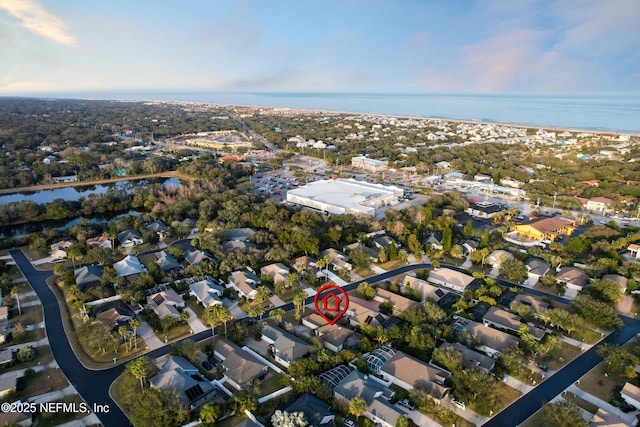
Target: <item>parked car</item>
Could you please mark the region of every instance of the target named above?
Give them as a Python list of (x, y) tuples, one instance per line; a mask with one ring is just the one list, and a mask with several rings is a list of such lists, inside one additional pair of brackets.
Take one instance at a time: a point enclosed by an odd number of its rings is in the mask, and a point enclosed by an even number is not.
[(415, 405), (408, 399), (403, 399), (398, 401), (398, 404), (410, 410), (415, 410)]
[(549, 371), (548, 370), (548, 367), (543, 363), (540, 362), (536, 362), (535, 364), (537, 367), (545, 372)]
[(348, 418), (345, 418), (343, 422), (343, 425), (346, 427), (355, 427), (356, 425), (354, 421)]
[(636, 411), (637, 408), (633, 405), (626, 403), (624, 403), (620, 405), (620, 410), (625, 413)]
[(213, 369), (215, 367), (208, 361), (206, 360), (202, 362), (202, 366), (205, 370), (209, 371)]
[(222, 362), (219, 358), (212, 354), (210, 355), (209, 355), (207, 359), (209, 363), (210, 363), (214, 366), (219, 366)]

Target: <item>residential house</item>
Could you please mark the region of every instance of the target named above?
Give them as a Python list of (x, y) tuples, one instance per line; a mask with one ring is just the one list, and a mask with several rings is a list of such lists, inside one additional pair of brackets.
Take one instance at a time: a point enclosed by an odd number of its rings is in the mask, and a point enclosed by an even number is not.
[(306, 342), (283, 330), (277, 327), (266, 324), (261, 332), (261, 339), (270, 344), (270, 349), (277, 363), (288, 368), (293, 361), (303, 358), (309, 355), (311, 348)]
[(606, 274), (602, 276), (602, 280), (607, 280), (612, 282), (618, 285), (620, 289), (623, 294), (627, 291), (628, 282), (628, 278), (625, 277), (617, 274)]
[(178, 262), (176, 258), (171, 255), (165, 250), (157, 253), (155, 262), (159, 267), (161, 271), (168, 272), (176, 272), (182, 270), (183, 266)]
[(521, 322), (521, 317), (516, 314), (510, 312), (494, 306), (492, 306), (482, 318), (482, 323), (486, 326), (492, 326), (499, 329), (505, 329), (515, 333), (519, 333), (522, 326), (526, 326), (528, 329), (530, 334), (534, 336), (535, 339), (540, 340), (544, 337), (545, 333), (544, 329), (535, 328), (531, 328), (527, 325)]
[(571, 235), (575, 229), (575, 221), (561, 217), (555, 217), (551, 218), (547, 217), (541, 217), (524, 224), (516, 224), (514, 227), (518, 235), (522, 236), (529, 239), (550, 241), (554, 241), (561, 235)]
[(207, 379), (202, 377), (196, 367), (184, 358), (179, 356), (171, 356), (163, 365), (158, 374), (148, 380), (153, 388), (168, 388), (175, 389), (179, 394), (181, 402), (192, 409), (210, 400), (210, 396), (216, 392), (215, 388)]
[(490, 254), (486, 257), (486, 261), (491, 264), (493, 268), (500, 268), (503, 263), (508, 260), (514, 258), (513, 254), (504, 250), (495, 250)]
[(167, 235), (168, 229), (166, 224), (165, 224), (161, 221), (157, 220), (146, 226), (146, 230), (154, 232), (157, 234), (160, 240), (164, 239)]
[(210, 262), (214, 263), (217, 261), (205, 250), (194, 249), (185, 251), (185, 260), (191, 265), (199, 265), (205, 262)]
[(253, 273), (246, 271), (235, 271), (237, 272), (232, 272), (228, 279), (229, 280), (228, 287), (234, 288), (239, 294), (239, 295), (248, 299), (254, 299), (256, 296), (256, 289), (261, 284), (261, 280)]
[(233, 228), (232, 229), (228, 229), (224, 231), (225, 238), (231, 241), (246, 241), (252, 238), (257, 232), (254, 228)]
[(255, 249), (260, 248), (260, 246), (253, 243), (242, 241), (227, 241), (222, 243), (222, 249), (227, 251), (234, 250), (240, 250)]
[(531, 307), (535, 313), (540, 313), (544, 310), (548, 308), (549, 304), (543, 301), (540, 297), (529, 294), (516, 294), (513, 300)]
[(312, 330), (317, 336), (318, 333), (317, 329), (327, 324), (327, 320), (315, 312), (311, 314), (302, 318), (302, 324)]
[(367, 365), (372, 371), (381, 376), (385, 381), (389, 381), (394, 384), (408, 391), (417, 388), (426, 391), (436, 399), (439, 400), (446, 396), (449, 389), (444, 384), (445, 380), (450, 376), (450, 373), (437, 367), (430, 365), (400, 351), (397, 351), (387, 345), (383, 345), (369, 354), (367, 358)]
[(55, 243), (51, 244), (50, 248), (51, 248), (50, 252), (52, 261), (58, 261), (67, 258), (68, 255), (66, 250), (76, 242), (69, 240), (62, 240)]
[(491, 218), (495, 216), (504, 209), (501, 207), (490, 202), (473, 202), (469, 201), (469, 207), (464, 211), (466, 212), (474, 217), (481, 218)]
[(316, 264), (316, 259), (312, 257), (304, 255), (306, 256), (301, 256), (292, 260), (292, 264), (296, 270), (302, 273), (306, 272), (315, 276), (318, 271)]
[(261, 275), (267, 276), (272, 279), (273, 283), (282, 283), (286, 281), (286, 278), (290, 271), (284, 264), (280, 263), (274, 263), (260, 268)]
[(580, 291), (586, 284), (588, 280), (588, 277), (586, 273), (579, 269), (574, 267), (562, 267), (555, 276), (557, 281), (565, 284), (567, 288), (576, 290)]
[(477, 239), (473, 238), (464, 238), (460, 243), (463, 255), (466, 257), (470, 255), (473, 252), (479, 247), (480, 243)]
[(421, 296), (423, 302), (427, 300), (427, 299), (432, 300), (437, 303), (440, 299), (444, 297), (448, 292), (439, 287), (432, 285), (425, 281), (409, 275), (405, 275), (401, 283), (401, 289), (404, 293), (408, 287), (418, 292)]
[(374, 238), (373, 237), (373, 242), (375, 246), (379, 249), (387, 249), (393, 244), (396, 248), (400, 248), (401, 246), (400, 244), (390, 237), (386, 235), (381, 235)]
[(222, 296), (224, 289), (222, 286), (215, 284), (211, 278), (207, 277), (189, 284), (190, 295), (195, 296), (199, 303), (206, 307), (212, 306), (218, 304), (222, 304)]
[(602, 408), (598, 408), (597, 412), (593, 416), (593, 417), (589, 423), (589, 427), (627, 427), (630, 425), (617, 416), (613, 414)]
[(74, 274), (75, 282), (79, 290), (83, 292), (90, 288), (99, 286), (103, 271), (102, 267), (93, 265), (88, 265), (74, 270)]
[(338, 382), (333, 389), (335, 398), (348, 402), (352, 400), (356, 397), (362, 398), (366, 403), (366, 409), (364, 415), (375, 424), (385, 427), (395, 427), (397, 421), (401, 416), (406, 415), (406, 412), (398, 407), (389, 403), (387, 399), (393, 396), (394, 392), (361, 372), (355, 370), (348, 374)]
[(122, 326), (127, 325), (137, 314), (121, 300), (117, 300), (98, 306), (94, 306), (93, 311), (96, 318), (106, 323), (111, 328), (115, 330)]
[(125, 277), (130, 279), (140, 274), (147, 273), (146, 269), (136, 256), (128, 255), (122, 260), (113, 264), (113, 267), (118, 277)]
[(520, 339), (512, 335), (467, 319), (458, 318), (452, 326), (452, 329), (466, 338), (468, 344), (476, 343), (478, 349), (493, 358), (497, 358), (501, 351), (510, 346), (518, 345)]
[(359, 249), (365, 252), (369, 257), (372, 262), (377, 262), (378, 260), (379, 252), (376, 250), (368, 247), (360, 242), (356, 242), (351, 244), (344, 247), (343, 250), (344, 252), (349, 253), (355, 249)]
[(86, 241), (87, 245), (93, 248), (101, 248), (112, 249), (112, 244), (111, 240), (104, 236), (99, 236), (95, 237), (89, 238)]
[(320, 338), (325, 348), (337, 353), (346, 347), (350, 347), (351, 338), (357, 335), (354, 331), (348, 328), (340, 326), (336, 324), (331, 325), (326, 323), (322, 326), (318, 327), (316, 330), (317, 334)]
[(461, 355), (462, 365), (467, 368), (480, 370), (490, 374), (495, 365), (495, 359), (473, 350), (459, 343), (452, 343), (444, 342), (438, 349), (443, 350), (450, 348), (457, 352)]
[(328, 427), (334, 425), (335, 414), (331, 410), (330, 406), (325, 402), (310, 393), (304, 393), (293, 402), (285, 406), (284, 411), (291, 414), (291, 413), (302, 412), (304, 415), (308, 425), (318, 427)]
[(388, 317), (378, 312), (379, 302), (375, 301), (368, 301), (352, 296), (349, 299), (349, 305), (345, 314), (345, 318), (349, 320), (350, 325), (356, 327), (364, 324), (368, 324), (374, 327), (380, 326), (385, 323)]
[(321, 252), (321, 257), (328, 257), (333, 270), (338, 270), (345, 269), (350, 271), (354, 268), (348, 261), (348, 257), (343, 253), (333, 248), (329, 248)]
[(3, 397), (15, 391), (18, 375), (0, 375), (0, 397)]
[(621, 396), (625, 401), (627, 403), (633, 405), (637, 408), (640, 408), (640, 387), (637, 386), (631, 383), (627, 382), (625, 384), (620, 392)]
[(443, 237), (441, 232), (437, 231), (434, 231), (429, 233), (425, 233), (422, 240), (422, 244), (431, 246), (431, 249), (435, 252), (443, 249), (442, 240)]
[(134, 246), (143, 244), (143, 240), (141, 234), (137, 230), (133, 229), (129, 229), (121, 232), (117, 236), (120, 243), (123, 248), (130, 248)]
[(214, 347), (214, 355), (220, 359), (225, 370), (224, 374), (227, 382), (239, 391), (244, 385), (257, 378), (262, 378), (268, 373), (268, 367), (253, 356), (248, 352), (243, 350), (231, 342), (226, 340), (219, 340)]
[(585, 206), (587, 210), (596, 212), (603, 213), (612, 208), (614, 201), (608, 198), (604, 197), (593, 197), (588, 200)]
[(171, 288), (169, 288), (163, 291), (147, 296), (147, 303), (156, 314), (161, 318), (168, 316), (174, 317), (176, 320), (180, 320), (180, 311), (178, 308), (185, 308), (185, 302), (180, 294)]
[(633, 243), (635, 244), (630, 244), (627, 248), (632, 258), (635, 258), (636, 260), (640, 260), (640, 245)]
[(538, 276), (538, 277), (545, 276), (549, 272), (550, 268), (550, 264), (540, 258), (530, 257), (524, 260), (525, 267), (527, 268), (529, 275)]
[(400, 295), (391, 292), (381, 288), (376, 288), (376, 294), (373, 300), (383, 303), (391, 303), (393, 306), (392, 313), (396, 316), (405, 311), (412, 308), (420, 306), (420, 303)]
[(461, 272), (447, 268), (438, 268), (430, 270), (427, 280), (432, 283), (446, 287), (458, 292), (462, 293), (471, 286), (475, 279), (471, 276)]

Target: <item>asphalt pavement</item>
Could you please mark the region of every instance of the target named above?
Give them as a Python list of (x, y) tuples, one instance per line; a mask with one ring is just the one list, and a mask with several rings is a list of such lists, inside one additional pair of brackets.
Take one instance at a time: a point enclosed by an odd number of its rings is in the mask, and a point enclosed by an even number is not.
[[(124, 371), (124, 365), (117, 365), (112, 368), (103, 370), (91, 370), (82, 365), (70, 346), (63, 327), (60, 310), (55, 296), (46, 283), (46, 279), (52, 275), (52, 270), (40, 271), (35, 269), (21, 250), (11, 250), (10, 254), (41, 300), (44, 313), (45, 325), (52, 352), (62, 371), (90, 406), (94, 404), (109, 405), (110, 412), (96, 414), (106, 427), (117, 427), (131, 424), (109, 395), (110, 384)], [(553, 375), (489, 420), (485, 425), (491, 427), (512, 427), (521, 423), (541, 408), (542, 404), (551, 400), (599, 363), (602, 359), (596, 352), (597, 347), (603, 343), (622, 345), (640, 331), (640, 321), (623, 315), (624, 326), (562, 368), (562, 375)], [(431, 263), (421, 263), (408, 265), (365, 279), (342, 286), (346, 292), (353, 290), (362, 282), (375, 283), (415, 270), (431, 268)], [(156, 358), (169, 352), (169, 346), (165, 346), (145, 354), (151, 358)], [(522, 288), (526, 292), (538, 295), (545, 295), (559, 302), (569, 302), (563, 298), (545, 294), (529, 288)], [(207, 330), (188, 337), (198, 341), (211, 336), (211, 330)], [(293, 302), (281, 306), (286, 312), (294, 309)], [(314, 298), (310, 297), (305, 300), (305, 305), (312, 304)], [(515, 285), (500, 280), (506, 287)], [(446, 266), (458, 270), (459, 268)]]

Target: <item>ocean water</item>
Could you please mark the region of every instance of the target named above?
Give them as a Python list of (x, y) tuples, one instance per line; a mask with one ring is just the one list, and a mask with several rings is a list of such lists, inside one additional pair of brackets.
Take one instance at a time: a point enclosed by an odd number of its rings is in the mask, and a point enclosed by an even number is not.
[(220, 104), (290, 108), (351, 112), (466, 120), (564, 128), (640, 133), (640, 95), (617, 94), (613, 95), (565, 96), (537, 95), (466, 95), (444, 94), (394, 94), (283, 92), (154, 92), (132, 93), (74, 93), (72, 97), (95, 99), (147, 100), (185, 101)]

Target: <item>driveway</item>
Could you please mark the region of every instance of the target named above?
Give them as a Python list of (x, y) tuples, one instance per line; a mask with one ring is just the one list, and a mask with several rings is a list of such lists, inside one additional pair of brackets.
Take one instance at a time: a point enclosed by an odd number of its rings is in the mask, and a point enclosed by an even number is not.
[(154, 333), (150, 325), (146, 322), (142, 321), (137, 331), (138, 335), (144, 340), (146, 344), (149, 348), (149, 350), (153, 350), (161, 347), (165, 345)]
[(187, 321), (189, 325), (193, 332), (194, 333), (198, 333), (208, 329), (198, 318), (196, 314), (191, 308), (187, 307), (185, 307), (184, 311), (187, 311), (190, 315), (189, 319)]

